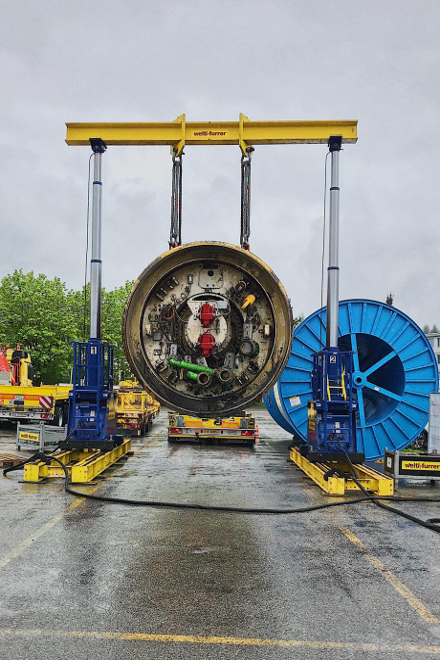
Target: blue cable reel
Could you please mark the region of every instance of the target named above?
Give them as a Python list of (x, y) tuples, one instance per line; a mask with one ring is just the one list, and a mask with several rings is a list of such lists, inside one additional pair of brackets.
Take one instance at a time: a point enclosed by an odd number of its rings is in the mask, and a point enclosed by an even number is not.
[[(429, 394), (438, 391), (439, 377), (437, 361), (429, 341), (421, 329), (405, 314), (399, 310), (377, 301), (358, 299), (340, 301), (339, 310), (339, 348), (344, 351), (351, 349), (354, 353), (354, 371), (353, 376), (354, 394), (358, 402), (357, 423), (357, 450), (365, 454), (365, 459), (370, 461), (383, 457), (385, 449), (403, 449), (417, 437), (427, 424), (429, 415)], [(312, 397), (311, 377), (313, 366), (313, 354), (325, 346), (326, 326), (326, 308), (322, 308), (305, 319), (294, 331), (291, 353), (286, 367), (277, 383), (264, 399), (266, 407), (273, 418), (284, 430), (303, 440), (307, 441), (307, 403)]]

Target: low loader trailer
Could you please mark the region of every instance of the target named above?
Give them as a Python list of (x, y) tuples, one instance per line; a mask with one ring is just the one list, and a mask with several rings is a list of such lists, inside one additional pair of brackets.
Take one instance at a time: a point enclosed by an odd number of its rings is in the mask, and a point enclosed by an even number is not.
[(168, 442), (172, 443), (186, 441), (193, 442), (218, 441), (222, 444), (245, 444), (250, 446), (254, 446), (259, 436), (258, 428), (254, 417), (246, 412), (239, 416), (231, 417), (206, 418), (178, 413), (174, 411), (170, 411), (168, 418)]
[(118, 388), (116, 407), (116, 414), (117, 428), (123, 430), (125, 435), (138, 436), (142, 436), (149, 431), (153, 423), (153, 421), (160, 411), (160, 404), (145, 390), (141, 387), (137, 381), (121, 381)]
[(69, 399), (69, 393), (73, 386), (69, 384), (45, 385), (34, 385), (35, 379), (35, 371), (28, 351), (23, 350), (18, 346), (14, 349), (7, 347), (0, 350), (0, 421), (21, 421), (25, 420), (49, 422), (57, 426), (64, 426), (67, 422)]

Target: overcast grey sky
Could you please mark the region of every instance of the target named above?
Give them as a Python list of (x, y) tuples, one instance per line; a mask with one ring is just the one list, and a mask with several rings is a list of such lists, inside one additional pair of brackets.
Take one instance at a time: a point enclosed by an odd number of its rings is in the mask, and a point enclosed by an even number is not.
[[(237, 120), (240, 111), (253, 119), (359, 119), (357, 145), (346, 145), (341, 158), (341, 297), (363, 297), (384, 300), (392, 290), (396, 305), (421, 324), (440, 323), (440, 129), (440, 0), (331, 0), (214, 1), (96, 0), (92, 1), (2, 0), (0, 12), (1, 89), (0, 156), (1, 277), (17, 268), (59, 276), (70, 287), (81, 287), (84, 263), (88, 148), (65, 145), (65, 121), (170, 121), (185, 112), (188, 120)], [(296, 314), (313, 312), (320, 304), (320, 269), (325, 146), (321, 145), (258, 146), (253, 159), (251, 249), (273, 267), (290, 294)], [(104, 157), (104, 285), (110, 288), (137, 277), (141, 270), (167, 247), (170, 210), (170, 156), (168, 147), (111, 147)], [(239, 240), (240, 153), (238, 147), (187, 147), (184, 164), (183, 240)]]

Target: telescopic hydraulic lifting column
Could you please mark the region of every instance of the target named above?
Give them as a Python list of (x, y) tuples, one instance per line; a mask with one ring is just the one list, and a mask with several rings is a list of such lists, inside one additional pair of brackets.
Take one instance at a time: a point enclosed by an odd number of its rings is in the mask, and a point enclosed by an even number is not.
[(48, 478), (65, 476), (59, 461), (66, 466), (72, 483), (86, 483), (91, 481), (130, 451), (132, 441), (116, 434), (115, 396), (113, 389), (113, 346), (102, 342), (101, 335), (102, 265), (102, 175), (102, 156), (106, 149), (105, 143), (99, 138), (91, 138), (90, 142), (93, 152), (93, 174), (91, 237), (90, 284), (90, 337), (88, 342), (74, 342), (73, 388), (69, 395), (69, 415), (66, 440), (60, 445), (64, 451), (56, 455), (56, 460), (47, 461), (39, 460), (25, 465), (24, 480), (28, 482), (38, 482)]
[(313, 355), (312, 387), (313, 399), (308, 404), (307, 457), (311, 462), (330, 460), (347, 462), (347, 454), (352, 462), (362, 463), (365, 457), (362, 452), (357, 451), (356, 432), (356, 416), (357, 404), (353, 397), (352, 381), (353, 367), (353, 351), (341, 351), (338, 347), (339, 285), (339, 157), (342, 141), (340, 136), (331, 136), (328, 144), (331, 157), (331, 170), (328, 272), (326, 345), (323, 350)]
[(73, 388), (70, 394), (68, 432), (63, 447), (67, 449), (98, 449), (107, 451), (122, 443), (122, 438), (116, 435), (115, 394), (113, 390), (113, 346), (103, 343), (101, 337), (102, 258), (102, 178), (101, 173), (102, 157), (106, 149), (105, 143), (99, 138), (91, 138), (90, 142), (93, 152), (93, 168), (94, 174), (92, 198), (92, 239), (90, 269), (90, 337), (88, 342), (74, 342)]
[[(340, 136), (331, 136), (328, 143), (331, 162), (329, 241), (327, 300), (326, 347), (313, 355), (312, 387), (313, 399), (308, 402), (307, 444), (292, 447), (290, 451), (291, 460), (325, 492), (330, 495), (342, 495), (354, 491), (361, 491), (360, 487), (377, 495), (394, 495), (393, 480), (377, 471), (362, 464), (366, 456), (357, 448), (356, 419), (357, 403), (353, 397), (353, 351), (340, 351), (338, 344), (339, 314), (339, 156), (342, 142)], [(355, 462), (357, 477), (353, 476)]]

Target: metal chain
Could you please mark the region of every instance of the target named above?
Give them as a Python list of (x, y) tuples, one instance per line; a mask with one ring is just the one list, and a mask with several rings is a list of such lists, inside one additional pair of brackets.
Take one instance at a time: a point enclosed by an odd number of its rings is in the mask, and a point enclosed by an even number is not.
[(171, 249), (181, 245), (182, 239), (181, 233), (182, 225), (182, 170), (183, 152), (177, 157), (177, 149), (174, 149), (172, 159), (173, 163), (172, 170), (172, 182), (171, 205), (171, 223), (169, 244), (169, 248)]
[[(178, 157), (175, 150), (172, 160), (173, 161), (172, 174), (171, 215), (171, 223), (169, 244), (169, 248), (171, 249), (181, 245), (182, 239), (181, 235), (182, 223), (182, 169), (183, 153)], [(249, 240), (251, 231), (250, 226), (251, 175), (251, 158), (254, 147), (246, 147), (247, 156), (242, 156), (241, 161), (241, 227), (240, 244), (243, 249), (250, 250)]]
[(251, 159), (254, 148), (249, 146), (246, 149), (247, 156), (242, 156), (241, 161), (241, 227), (240, 244), (243, 249), (250, 250), (249, 240), (251, 231), (250, 224), (250, 213), (251, 191)]

